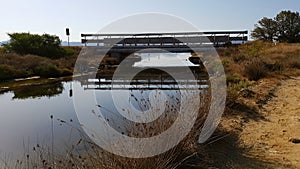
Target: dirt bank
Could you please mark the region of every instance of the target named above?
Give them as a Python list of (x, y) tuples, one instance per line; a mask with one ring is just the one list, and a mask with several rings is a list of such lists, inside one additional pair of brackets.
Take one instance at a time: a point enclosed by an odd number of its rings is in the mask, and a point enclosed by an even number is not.
[(297, 77), (286, 80), (282, 80), (279, 85), (274, 91), (270, 100), (259, 108), (258, 112), (262, 117), (259, 119), (251, 119), (241, 125), (242, 129), (240, 133), (240, 144), (249, 150), (247, 154), (248, 155), (255, 158), (264, 159), (269, 162), (274, 162), (282, 165), (276, 167), (281, 169), (283, 165), (288, 168), (300, 168), (300, 77)]

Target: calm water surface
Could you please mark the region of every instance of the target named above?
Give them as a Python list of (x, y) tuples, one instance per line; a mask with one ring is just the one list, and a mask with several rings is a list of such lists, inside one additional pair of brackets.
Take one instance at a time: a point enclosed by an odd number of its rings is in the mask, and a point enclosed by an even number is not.
[[(71, 86), (71, 82), (58, 82), (58, 83), (42, 86), (35, 86), (27, 87), (13, 91), (8, 92), (0, 95), (0, 101), (1, 105), (0, 114), (0, 153), (22, 153), (37, 144), (50, 145), (50, 140), (52, 140), (52, 120), (53, 122), (54, 140), (56, 145), (68, 144), (70, 140), (75, 141), (77, 136), (72, 128), (78, 128), (78, 123), (74, 109), (72, 98), (69, 94), (69, 90)], [(62, 123), (57, 119), (60, 119), (68, 122), (73, 125), (68, 126)], [(51, 114), (55, 118), (50, 118)]]
[[(111, 126), (121, 133), (127, 129), (122, 123), (128, 123), (120, 114), (116, 113), (118, 110), (113, 103), (113, 99), (109, 90), (88, 90), (79, 81), (63, 81), (44, 85), (36, 85), (19, 88), (15, 90), (0, 94), (0, 156), (7, 155), (21, 154), (28, 153), (32, 148), (38, 144), (47, 147), (51, 147), (53, 142), (55, 150), (60, 151), (67, 149), (78, 141), (81, 137), (78, 131), (83, 131), (77, 118), (73, 101), (75, 89), (78, 95), (94, 92), (97, 104), (93, 105), (95, 109), (100, 109), (99, 105), (101, 105), (101, 111)], [(131, 103), (129, 109), (134, 108), (143, 111), (149, 110), (149, 96), (152, 97), (158, 93), (153, 90), (132, 90), (129, 99)], [(141, 62), (137, 62), (135, 66), (150, 66), (154, 63), (162, 63), (168, 59), (169, 64), (161, 64), (165, 66), (178, 66), (178, 62), (171, 62), (171, 56), (152, 56), (143, 56)], [(178, 98), (180, 94), (177, 90), (163, 90), (162, 92), (170, 107), (174, 109), (178, 109)], [(178, 55), (179, 60), (186, 62), (186, 55)], [(81, 98), (82, 105), (87, 104), (88, 99)], [(117, 92), (121, 95), (125, 94), (123, 90)], [(192, 63), (184, 63), (183, 66), (188, 66)], [(92, 108), (86, 113), (93, 113)], [(176, 114), (171, 117), (177, 118)]]
[[(131, 90), (128, 100), (124, 100), (123, 107), (118, 109), (116, 107), (113, 99), (111, 95), (111, 90), (90, 90), (77, 81), (71, 81), (67, 82), (57, 82), (53, 84), (26, 87), (0, 94), (0, 101), (1, 105), (0, 114), (0, 154), (6, 154), (15, 153), (20, 154), (25, 153), (38, 144), (48, 146), (52, 146), (52, 139), (54, 139), (55, 149), (59, 151), (69, 147), (77, 142), (81, 137), (79, 134), (78, 129), (82, 131), (75, 111), (73, 99), (75, 89), (79, 96), (83, 96), (89, 93), (95, 94), (96, 103), (93, 108), (88, 110), (86, 114), (92, 114), (94, 110), (101, 109), (101, 112), (110, 125), (114, 127), (120, 133), (125, 132), (126, 128), (123, 124), (128, 124), (131, 122), (124, 120), (123, 116), (118, 113), (121, 109), (125, 111), (135, 109), (145, 111), (151, 107), (150, 101), (152, 101), (163, 95), (163, 100), (156, 99), (157, 103), (162, 102), (167, 100), (169, 109), (172, 106), (172, 112), (179, 108), (180, 104), (178, 103), (180, 94), (179, 90)], [(124, 96), (127, 90), (116, 90), (119, 97)], [(80, 101), (82, 105), (88, 104), (89, 99), (82, 97)], [(176, 113), (169, 118), (177, 118)], [(53, 115), (53, 119), (49, 118)], [(157, 104), (159, 106), (165, 106)]]

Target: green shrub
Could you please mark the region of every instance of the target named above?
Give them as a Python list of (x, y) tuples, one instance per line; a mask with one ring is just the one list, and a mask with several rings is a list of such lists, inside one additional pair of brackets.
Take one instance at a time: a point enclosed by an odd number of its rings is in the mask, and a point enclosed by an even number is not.
[(222, 60), (222, 63), (223, 67), (228, 67), (230, 65), (230, 61), (228, 60)]
[(0, 65), (0, 80), (4, 80), (13, 79), (14, 77), (13, 78), (14, 69), (10, 66), (4, 65)]
[(24, 72), (21, 70), (15, 69), (14, 67), (7, 65), (2, 65), (4, 64), (0, 65), (0, 80), (8, 80), (16, 78), (22, 77), (26, 75), (26, 72)]
[(10, 43), (6, 45), (5, 44), (5, 48), (9, 50), (17, 53), (23, 55), (30, 54), (42, 56), (50, 58), (59, 58), (64, 56), (65, 52), (60, 46), (61, 41), (58, 36), (46, 34), (40, 35), (36, 34), (24, 33), (11, 33), (13, 34), (8, 34), (10, 38)]
[(67, 47), (63, 47), (62, 50), (63, 48), (64, 56), (71, 56), (75, 54), (76, 52), (73, 48)]
[(254, 59), (247, 64), (246, 64), (244, 69), (244, 73), (249, 80), (258, 80), (262, 78), (267, 76), (267, 70), (264, 62), (259, 58), (256, 58)]
[(265, 47), (265, 43), (261, 41), (256, 41), (246, 44), (245, 45), (241, 51), (242, 55), (243, 55), (248, 58), (258, 57), (261, 53), (263, 48)]
[(0, 54), (6, 53), (6, 49), (5, 48), (0, 46)]
[(44, 64), (42, 64), (38, 66), (34, 69), (35, 74), (42, 77), (59, 77), (61, 75), (61, 71), (57, 68), (58, 67), (50, 63)]
[(241, 79), (240, 75), (236, 73), (232, 74), (228, 73), (230, 74), (226, 74), (226, 78), (227, 84), (234, 84), (239, 83)]
[(69, 76), (73, 74), (73, 71), (66, 68), (63, 68), (61, 71), (61, 76)]

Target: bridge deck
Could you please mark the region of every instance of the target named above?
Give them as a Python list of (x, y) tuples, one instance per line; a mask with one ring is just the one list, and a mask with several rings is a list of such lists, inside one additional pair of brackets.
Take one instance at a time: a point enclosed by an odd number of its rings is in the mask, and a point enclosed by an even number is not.
[(154, 33), (132, 34), (81, 34), (82, 42), (87, 46), (96, 46), (100, 49), (111, 48), (113, 47), (114, 52), (130, 52), (143, 49), (150, 48), (158, 48), (165, 49), (171, 48), (172, 52), (187, 52), (191, 51), (190, 47), (193, 46), (196, 48), (201, 48), (212, 45), (216, 47), (225, 45), (229, 43), (234, 44), (240, 44), (246, 42), (248, 39), (247, 35), (249, 31), (221, 31), (217, 32), (194, 32), (172, 33)]

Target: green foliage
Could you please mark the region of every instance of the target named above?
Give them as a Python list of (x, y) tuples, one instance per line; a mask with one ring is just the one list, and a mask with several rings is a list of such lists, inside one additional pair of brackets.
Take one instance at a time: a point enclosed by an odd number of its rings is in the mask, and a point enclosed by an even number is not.
[(245, 59), (252, 59), (254, 57), (259, 57), (262, 53), (264, 48), (267, 47), (267, 43), (266, 43), (262, 41), (253, 41), (255, 42), (248, 43), (243, 47), (245, 48), (240, 49), (241, 54), (243, 55), (240, 59), (244, 58)]
[(277, 36), (279, 42), (284, 42), (293, 43), (300, 42), (300, 16), (298, 12), (285, 11), (281, 11), (275, 18), (275, 20), (277, 24), (278, 33)]
[(46, 34), (41, 35), (26, 33), (11, 33), (13, 34), (8, 34), (10, 38), (10, 43), (6, 45), (5, 44), (5, 48), (9, 50), (17, 53), (23, 55), (30, 54), (42, 56), (50, 58), (59, 58), (64, 56), (65, 52), (60, 46), (61, 41), (58, 36)]
[(6, 65), (0, 65), (0, 80), (4, 80), (13, 78), (14, 69), (10, 66)]
[(18, 70), (11, 66), (7, 65), (0, 64), (0, 80), (5, 80), (21, 77), (26, 74), (26, 72), (24, 73)]
[(0, 54), (2, 54), (6, 52), (6, 49), (4, 47), (0, 47)]
[(21, 55), (13, 53), (5, 53), (0, 55), (0, 80), (11, 80), (17, 78), (24, 78), (33, 76), (52, 77), (64, 76), (68, 76), (73, 74), (73, 67), (76, 60), (76, 55), (71, 56), (53, 60), (48, 58), (34, 55)]
[(264, 17), (264, 18), (257, 22), (259, 23), (255, 25), (255, 28), (252, 33), (252, 37), (256, 38), (257, 39), (269, 41), (273, 41), (276, 36), (277, 30), (277, 26), (276, 28), (277, 22), (272, 19)]
[(72, 48), (68, 47), (64, 47), (63, 50), (64, 56), (71, 56), (75, 54), (77, 52)]
[(61, 75), (61, 71), (54, 65), (50, 63), (44, 63), (44, 64), (37, 66), (34, 70), (35, 74), (42, 77), (59, 77)]
[(236, 73), (232, 74), (228, 73), (227, 75), (226, 73), (226, 79), (227, 85), (231, 84), (235, 84), (240, 82), (241, 80), (241, 79), (240, 75)]
[(227, 60), (222, 60), (222, 63), (223, 67), (228, 67), (230, 64), (231, 63)]
[(251, 83), (249, 81), (245, 80), (244, 81), (240, 81), (237, 83), (230, 84), (230, 86), (229, 86), (232, 91), (233, 92), (238, 93), (240, 90), (245, 89), (251, 86)]
[(73, 74), (73, 71), (66, 68), (64, 68), (59, 72), (61, 72), (61, 76), (69, 76)]
[(300, 16), (298, 12), (285, 11), (281, 11), (274, 19), (264, 17), (255, 25), (255, 29), (252, 32), (252, 36), (256, 39), (267, 41), (274, 41), (292, 43), (299, 43), (300, 41)]

